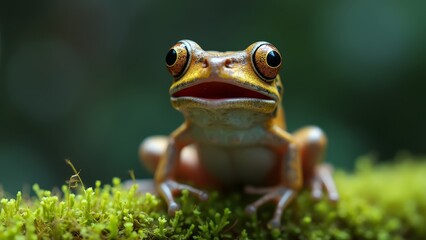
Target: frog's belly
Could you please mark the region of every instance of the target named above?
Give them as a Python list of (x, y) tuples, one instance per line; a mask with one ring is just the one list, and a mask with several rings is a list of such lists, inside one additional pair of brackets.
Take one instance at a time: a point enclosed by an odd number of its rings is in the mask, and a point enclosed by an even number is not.
[(201, 164), (209, 173), (226, 186), (243, 185), (264, 185), (269, 176), (273, 171), (271, 170), (275, 167), (276, 159), (276, 154), (268, 148), (260, 146), (228, 147), (201, 144), (197, 147), (199, 159)]

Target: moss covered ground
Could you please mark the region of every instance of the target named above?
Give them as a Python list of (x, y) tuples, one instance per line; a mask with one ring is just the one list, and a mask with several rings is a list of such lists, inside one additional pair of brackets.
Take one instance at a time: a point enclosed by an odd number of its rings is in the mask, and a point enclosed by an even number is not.
[(173, 217), (167, 217), (165, 203), (157, 197), (150, 194), (139, 194), (135, 185), (129, 189), (123, 189), (119, 179), (113, 179), (112, 184), (103, 184), (96, 182), (93, 187), (82, 188), (78, 190), (66, 185), (60, 190), (43, 190), (37, 185), (32, 186), (36, 197), (23, 197), (20, 191), (12, 198), (2, 198), (0, 205), (0, 239), (273, 239), (426, 239), (426, 160), (404, 155), (385, 165), (374, 165), (369, 157), (360, 158), (353, 173), (339, 171), (334, 175), (342, 198), (336, 206), (325, 201), (313, 202), (306, 191), (301, 193), (285, 212), (282, 220), (283, 226), (279, 229), (269, 229), (266, 224), (272, 215), (273, 204), (260, 208), (256, 216), (247, 216), (244, 212), (245, 205), (257, 198), (239, 193), (227, 195), (211, 192), (208, 202), (199, 202), (186, 192), (178, 199), (183, 208)]

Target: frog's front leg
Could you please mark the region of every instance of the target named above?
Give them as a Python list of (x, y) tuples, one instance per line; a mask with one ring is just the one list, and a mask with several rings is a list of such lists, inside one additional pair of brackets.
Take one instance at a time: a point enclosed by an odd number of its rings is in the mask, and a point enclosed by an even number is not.
[(246, 212), (252, 214), (256, 212), (259, 207), (269, 201), (276, 201), (277, 205), (273, 217), (269, 223), (270, 227), (279, 227), (281, 223), (281, 219), (283, 211), (290, 203), (294, 198), (302, 185), (302, 181), (301, 164), (296, 143), (290, 134), (278, 127), (273, 127), (270, 132), (271, 132), (265, 142), (269, 146), (277, 152), (277, 155), (280, 161), (278, 174), (280, 175), (278, 185), (273, 187), (259, 188), (248, 186), (245, 188), (245, 192), (249, 194), (265, 194), (261, 198), (246, 207)]
[(188, 185), (179, 183), (175, 179), (177, 172), (178, 161), (180, 161), (181, 152), (184, 147), (192, 143), (192, 142), (187, 130), (187, 126), (184, 124), (173, 133), (170, 137), (167, 149), (164, 155), (160, 160), (159, 164), (155, 172), (155, 179), (156, 187), (158, 192), (165, 200), (168, 206), (168, 211), (170, 215), (174, 215), (176, 211), (180, 208), (174, 199), (174, 194), (183, 190), (188, 190), (192, 194), (196, 196), (201, 200), (206, 200), (208, 197), (207, 193)]
[(309, 126), (298, 130), (293, 134), (301, 153), (301, 158), (303, 173), (303, 179), (304, 185), (310, 189), (314, 199), (320, 199), (323, 194), (323, 188), (328, 194), (328, 199), (333, 202), (337, 202), (339, 197), (336, 186), (332, 176), (332, 166), (323, 163), (324, 156), (327, 143), (327, 138), (320, 128), (313, 126)]

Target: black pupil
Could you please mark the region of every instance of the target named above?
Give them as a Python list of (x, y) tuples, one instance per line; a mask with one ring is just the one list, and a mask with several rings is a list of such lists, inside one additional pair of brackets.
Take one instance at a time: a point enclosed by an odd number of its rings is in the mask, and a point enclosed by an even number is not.
[(172, 65), (176, 62), (177, 57), (177, 53), (174, 49), (170, 49), (167, 54), (166, 59), (165, 58), (167, 65), (171, 66)]
[(272, 67), (276, 67), (280, 65), (281, 61), (281, 58), (279, 54), (275, 51), (272, 51), (268, 53), (267, 57), (267, 61), (268, 65)]

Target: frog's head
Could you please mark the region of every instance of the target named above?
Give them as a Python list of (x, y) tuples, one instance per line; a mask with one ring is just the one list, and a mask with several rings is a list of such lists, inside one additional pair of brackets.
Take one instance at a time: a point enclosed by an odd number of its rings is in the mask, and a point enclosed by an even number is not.
[(276, 47), (267, 42), (255, 42), (243, 51), (231, 52), (204, 51), (197, 43), (189, 40), (182, 40), (170, 48), (166, 58), (166, 65), (174, 80), (169, 90), (173, 107), (185, 113), (189, 109), (199, 108), (212, 110), (217, 109), (240, 109), (267, 114), (274, 113), (280, 103), (282, 91), (282, 86), (278, 73), (282, 63), (282, 58)]

